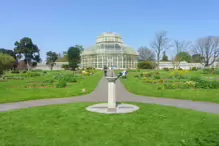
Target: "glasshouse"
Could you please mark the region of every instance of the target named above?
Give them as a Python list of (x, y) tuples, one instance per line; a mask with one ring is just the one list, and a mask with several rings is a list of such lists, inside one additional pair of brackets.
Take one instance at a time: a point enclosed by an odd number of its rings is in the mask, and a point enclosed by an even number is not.
[(111, 67), (118, 69), (125, 69), (123, 68), (129, 69), (133, 69), (137, 68), (138, 54), (135, 50), (124, 44), (121, 36), (115, 33), (109, 32), (105, 33), (104, 33), (97, 38), (96, 43), (95, 45), (88, 48), (83, 51), (81, 55), (81, 67), (83, 68), (92, 67), (98, 69), (103, 69), (104, 66)]

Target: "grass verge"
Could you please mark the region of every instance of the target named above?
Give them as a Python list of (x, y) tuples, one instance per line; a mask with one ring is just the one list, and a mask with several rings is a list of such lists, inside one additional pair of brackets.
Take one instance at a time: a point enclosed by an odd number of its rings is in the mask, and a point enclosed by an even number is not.
[[(78, 96), (89, 93), (93, 91), (94, 91), (100, 80), (103, 76), (102, 72), (98, 71), (94, 74), (89, 76), (83, 76), (78, 79), (76, 83), (68, 83), (66, 88), (24, 88), (24, 86), (29, 85), (29, 82), (37, 83), (41, 83), (42, 81), (47, 79), (51, 79), (58, 73), (69, 74), (69, 71), (48, 71), (48, 73), (44, 76), (25, 78), (23, 79), (25, 80), (9, 80), (6, 82), (0, 82), (0, 103), (14, 102), (30, 100), (42, 99), (51, 98), (60, 98), (65, 97)], [(86, 89), (86, 93), (82, 93), (82, 89)], [(17, 85), (20, 88), (16, 88)]]
[(217, 115), (209, 114), (195, 111), (155, 105), (150, 105), (137, 103), (133, 103), (141, 108), (136, 112), (128, 114), (112, 115), (106, 115), (88, 112), (84, 109), (92, 103), (76, 103), (74, 104), (40, 107), (0, 113), (0, 145), (3, 146), (9, 145), (24, 146), (29, 146), (33, 145), (38, 146), (59, 145), (72, 146), (122, 146), (145, 145), (152, 146), (156, 145), (169, 146), (198, 146), (202, 145), (207, 146), (214, 146), (219, 145), (219, 122), (218, 124), (219, 116)]

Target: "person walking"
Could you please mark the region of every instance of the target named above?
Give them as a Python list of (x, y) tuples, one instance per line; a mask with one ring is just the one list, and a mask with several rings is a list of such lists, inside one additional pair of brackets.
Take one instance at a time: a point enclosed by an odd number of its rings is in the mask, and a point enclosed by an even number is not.
[(103, 69), (104, 73), (104, 76), (107, 76), (107, 69), (108, 69), (106, 65), (105, 64)]

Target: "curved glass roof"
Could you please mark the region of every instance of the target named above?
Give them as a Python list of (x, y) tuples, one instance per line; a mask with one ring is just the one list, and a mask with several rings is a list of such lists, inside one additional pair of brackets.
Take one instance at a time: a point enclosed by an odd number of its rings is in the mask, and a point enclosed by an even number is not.
[(111, 54), (125, 54), (138, 55), (137, 51), (136, 51), (130, 47), (124, 44), (121, 36), (115, 33), (110, 32), (106, 32), (97, 37), (96, 43), (97, 44), (90, 47), (89, 47), (83, 51), (81, 55), (98, 54), (102, 53)]

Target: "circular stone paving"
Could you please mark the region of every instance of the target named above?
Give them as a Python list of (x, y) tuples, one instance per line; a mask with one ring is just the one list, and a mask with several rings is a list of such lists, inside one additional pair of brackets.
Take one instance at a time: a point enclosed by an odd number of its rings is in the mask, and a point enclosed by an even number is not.
[(134, 105), (128, 104), (118, 104), (116, 109), (115, 111), (111, 110), (108, 109), (108, 104), (106, 103), (100, 103), (102, 104), (98, 104), (92, 105), (86, 108), (86, 110), (93, 112), (101, 113), (106, 114), (119, 114), (130, 113), (135, 111), (139, 109), (139, 107)]

